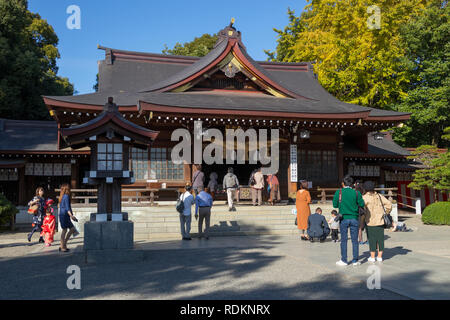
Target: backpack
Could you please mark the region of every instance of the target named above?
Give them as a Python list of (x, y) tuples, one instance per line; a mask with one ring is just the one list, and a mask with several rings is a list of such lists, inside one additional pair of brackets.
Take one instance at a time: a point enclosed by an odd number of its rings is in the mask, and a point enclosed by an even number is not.
[(181, 214), (183, 213), (185, 207), (184, 204), (184, 194), (183, 194), (182, 198), (178, 199), (176, 206), (176, 210)]

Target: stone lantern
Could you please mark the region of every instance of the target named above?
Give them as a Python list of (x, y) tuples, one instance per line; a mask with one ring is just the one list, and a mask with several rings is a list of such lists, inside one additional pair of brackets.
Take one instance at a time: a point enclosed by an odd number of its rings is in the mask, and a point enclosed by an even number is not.
[(118, 106), (112, 102), (114, 98), (110, 97), (105, 105), (102, 113), (97, 117), (87, 123), (62, 130), (62, 136), (73, 149), (89, 146), (91, 150), (90, 161), (90, 171), (86, 172), (83, 183), (90, 185), (97, 186), (98, 191), (97, 202), (97, 213), (92, 213), (89, 222), (85, 223), (84, 228), (85, 239), (84, 244), (85, 250), (114, 249), (129, 249), (133, 247), (133, 223), (129, 221), (127, 213), (122, 212), (121, 203), (121, 185), (134, 183), (133, 172), (129, 170), (129, 155), (132, 147), (141, 148), (147, 148), (156, 138), (159, 132), (144, 128), (124, 119), (118, 110)]

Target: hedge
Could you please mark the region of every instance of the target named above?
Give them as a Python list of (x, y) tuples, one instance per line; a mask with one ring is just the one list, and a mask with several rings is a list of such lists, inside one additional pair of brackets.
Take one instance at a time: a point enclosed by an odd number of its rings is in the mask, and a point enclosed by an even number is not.
[(426, 224), (441, 225), (450, 225), (450, 204), (449, 200), (444, 202), (437, 202), (430, 205), (426, 207), (422, 215), (422, 222)]

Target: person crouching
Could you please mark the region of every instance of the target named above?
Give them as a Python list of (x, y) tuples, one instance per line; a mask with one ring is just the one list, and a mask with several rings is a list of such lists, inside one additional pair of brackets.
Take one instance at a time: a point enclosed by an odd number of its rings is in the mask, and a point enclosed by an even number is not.
[(308, 217), (308, 226), (307, 233), (311, 242), (314, 242), (314, 238), (319, 238), (320, 242), (324, 242), (327, 236), (329, 235), (330, 231), (328, 224), (326, 220), (322, 215), (322, 211), (321, 208), (316, 208), (315, 213)]

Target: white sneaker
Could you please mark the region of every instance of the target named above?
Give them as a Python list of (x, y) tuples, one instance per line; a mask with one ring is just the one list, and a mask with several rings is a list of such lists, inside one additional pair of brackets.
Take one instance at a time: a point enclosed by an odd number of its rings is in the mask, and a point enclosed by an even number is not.
[(352, 263), (353, 266), (357, 266), (361, 265), (361, 262), (357, 261)]
[(341, 266), (345, 266), (349, 265), (341, 260), (340, 259), (337, 263), (336, 261), (336, 265)]
[(370, 257), (369, 259), (368, 257), (368, 262), (371, 262), (373, 263), (377, 260), (374, 258)]
[(383, 260), (383, 259), (378, 257), (375, 259), (379, 262), (382, 262)]

